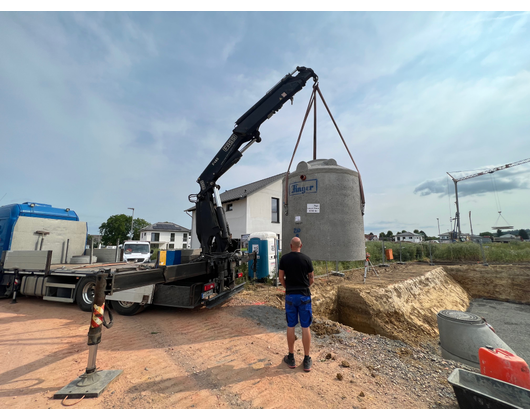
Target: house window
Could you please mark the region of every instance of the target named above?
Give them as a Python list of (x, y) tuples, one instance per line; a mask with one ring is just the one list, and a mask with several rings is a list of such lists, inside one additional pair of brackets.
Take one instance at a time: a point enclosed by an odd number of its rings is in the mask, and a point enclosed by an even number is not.
[(183, 233), (183, 242), (187, 242), (188, 238), (188, 234), (187, 233)]
[(151, 233), (151, 242), (159, 242), (160, 233), (159, 235), (159, 233)]
[(232, 211), (233, 209), (233, 204), (231, 203), (229, 204), (227, 204), (226, 209), (226, 211)]
[(272, 198), (271, 201), (272, 214), (271, 221), (273, 223), (278, 223), (280, 222), (279, 205), (279, 199), (277, 198)]
[(173, 242), (175, 241), (175, 233), (171, 233), (170, 236), (170, 241)]
[(174, 249), (174, 244), (169, 244), (168, 247), (170, 249)]

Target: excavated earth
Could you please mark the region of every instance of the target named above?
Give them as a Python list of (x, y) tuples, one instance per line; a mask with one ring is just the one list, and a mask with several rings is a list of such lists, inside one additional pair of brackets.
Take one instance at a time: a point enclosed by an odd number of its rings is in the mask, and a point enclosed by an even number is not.
[[(78, 310), (76, 306), (44, 301), (38, 298), (20, 297), (17, 304), (11, 305), (9, 300), (0, 300), (0, 350), (4, 356), (0, 368), (0, 408), (143, 408), (343, 408), (387, 408), (402, 409), (425, 408), (459, 408), (447, 377), (456, 367), (477, 372), (474, 368), (442, 358), (438, 344), (437, 313), (442, 309), (466, 310), (472, 298), (481, 297), (530, 304), (530, 268), (526, 266), (431, 266), (424, 264), (393, 264), (389, 267), (376, 267), (378, 275), (371, 272), (364, 282), (363, 269), (346, 272), (344, 277), (331, 275), (317, 278), (312, 288), (314, 318), (312, 348), (313, 370), (306, 374), (299, 366), (291, 370), (281, 361), (286, 350), (284, 296), (282, 288), (263, 284), (247, 284), (244, 291), (216, 309), (189, 310), (153, 307), (134, 317), (114, 316), (114, 327), (103, 331), (103, 339), (98, 347), (97, 364), (99, 370), (119, 370), (123, 371), (98, 398), (75, 400), (53, 399), (54, 394), (86, 371), (88, 352), (86, 337), (90, 315)], [(300, 339), (296, 343), (296, 360), (301, 363), (302, 347)]]

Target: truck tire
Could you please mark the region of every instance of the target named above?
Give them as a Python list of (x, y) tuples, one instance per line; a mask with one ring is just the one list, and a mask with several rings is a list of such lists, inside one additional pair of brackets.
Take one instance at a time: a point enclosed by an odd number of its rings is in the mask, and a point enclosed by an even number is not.
[(123, 301), (107, 301), (107, 304), (111, 302), (112, 309), (119, 314), (125, 316), (132, 316), (137, 314), (146, 309), (146, 305), (141, 305), (138, 303)]
[(86, 277), (79, 281), (77, 286), (75, 300), (79, 308), (83, 311), (88, 312), (92, 312), (95, 290), (94, 292), (96, 280), (92, 277)]

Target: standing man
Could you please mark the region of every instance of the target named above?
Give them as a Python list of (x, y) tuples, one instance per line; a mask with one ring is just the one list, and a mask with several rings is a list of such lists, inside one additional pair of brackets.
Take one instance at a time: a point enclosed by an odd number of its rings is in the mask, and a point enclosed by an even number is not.
[(309, 372), (311, 369), (312, 361), (309, 355), (311, 339), (310, 328), (312, 321), (312, 312), (310, 287), (313, 283), (314, 279), (314, 271), (311, 259), (306, 255), (301, 253), (302, 243), (300, 237), (293, 237), (290, 243), (291, 252), (282, 256), (279, 265), (279, 280), (284, 288), (286, 289), (285, 304), (287, 323), (287, 341), (289, 354), (284, 357), (284, 361), (291, 369), (296, 367), (294, 356), (295, 326), (300, 322), (302, 329), (302, 339), (305, 356), (303, 362), (304, 371)]

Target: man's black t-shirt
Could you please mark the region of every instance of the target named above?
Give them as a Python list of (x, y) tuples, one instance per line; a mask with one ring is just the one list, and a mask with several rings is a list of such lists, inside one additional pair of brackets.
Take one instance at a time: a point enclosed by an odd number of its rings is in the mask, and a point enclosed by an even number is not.
[(290, 252), (290, 253), (283, 255), (280, 260), (279, 269), (284, 271), (285, 278), (286, 292), (287, 295), (292, 294), (300, 294), (306, 296), (311, 296), (309, 286), (310, 286), (308, 274), (314, 271), (311, 259), (306, 255), (300, 252)]

